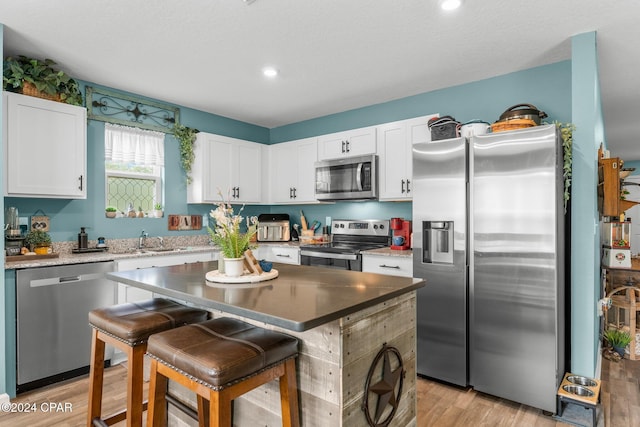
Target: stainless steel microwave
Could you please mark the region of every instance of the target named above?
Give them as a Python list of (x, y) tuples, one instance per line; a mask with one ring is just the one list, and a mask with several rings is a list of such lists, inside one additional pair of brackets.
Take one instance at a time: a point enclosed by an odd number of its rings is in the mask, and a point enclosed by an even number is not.
[(315, 162), (315, 196), (317, 200), (326, 201), (378, 199), (378, 188), (377, 155), (372, 155), (361, 156)]

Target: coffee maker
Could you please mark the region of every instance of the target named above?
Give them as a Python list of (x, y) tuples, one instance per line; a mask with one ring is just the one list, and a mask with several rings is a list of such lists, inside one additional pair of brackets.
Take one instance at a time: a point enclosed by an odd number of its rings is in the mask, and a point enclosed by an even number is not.
[(390, 249), (395, 250), (407, 250), (411, 249), (411, 243), (412, 225), (411, 221), (400, 218), (391, 218), (390, 225), (392, 232), (392, 244)]
[(20, 227), (18, 210), (14, 207), (8, 207), (5, 212), (5, 223), (4, 227), (5, 235), (5, 251), (7, 255), (16, 255), (20, 254), (21, 247), (23, 246), (24, 236), (22, 235), (22, 231)]

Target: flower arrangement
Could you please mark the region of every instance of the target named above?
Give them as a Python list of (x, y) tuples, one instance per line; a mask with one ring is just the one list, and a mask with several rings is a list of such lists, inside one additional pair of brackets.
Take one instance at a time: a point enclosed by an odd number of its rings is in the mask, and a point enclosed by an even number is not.
[(219, 246), (222, 253), (225, 258), (241, 258), (249, 247), (250, 240), (257, 233), (257, 217), (253, 217), (247, 218), (247, 230), (244, 234), (240, 230), (241, 224), (244, 218), (241, 215), (245, 205), (235, 215), (233, 208), (229, 202), (223, 201), (217, 204), (217, 208), (210, 211), (210, 216), (215, 222), (215, 228), (207, 227), (208, 232), (212, 241)]

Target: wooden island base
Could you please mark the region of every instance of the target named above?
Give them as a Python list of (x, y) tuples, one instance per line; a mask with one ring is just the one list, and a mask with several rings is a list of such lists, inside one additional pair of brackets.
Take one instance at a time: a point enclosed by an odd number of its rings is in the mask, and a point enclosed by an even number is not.
[[(385, 343), (399, 351), (405, 371), (398, 408), (389, 426), (416, 426), (416, 295), (413, 291), (314, 328), (304, 332), (296, 332), (218, 310), (211, 310), (215, 318), (223, 316), (237, 318), (263, 328), (275, 330), (295, 336), (301, 340), (300, 356), (297, 361), (298, 383), (300, 397), (301, 425), (307, 427), (369, 427), (365, 413), (362, 408), (367, 377), (371, 366)], [(273, 381), (246, 394), (234, 401), (234, 427), (281, 426), (280, 414), (280, 395), (277, 381)], [(177, 409), (169, 407), (169, 425), (198, 425), (195, 421)], [(195, 396), (179, 385), (170, 384), (171, 393), (187, 401), (195, 409)], [(370, 417), (375, 418), (379, 393), (369, 392), (368, 397)], [(379, 361), (374, 367), (370, 384), (375, 384), (382, 380), (383, 363)], [(385, 410), (378, 419), (378, 423), (388, 418), (393, 406), (387, 403)], [(391, 371), (395, 371), (400, 363), (392, 354), (389, 358)], [(392, 392), (390, 402), (395, 398)]]

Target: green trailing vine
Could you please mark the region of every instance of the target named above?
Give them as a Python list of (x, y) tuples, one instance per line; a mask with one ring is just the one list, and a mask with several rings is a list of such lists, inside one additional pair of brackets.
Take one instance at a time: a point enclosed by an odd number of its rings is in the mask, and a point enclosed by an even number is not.
[(567, 209), (567, 205), (570, 198), (570, 190), (572, 175), (572, 153), (573, 133), (575, 130), (575, 125), (571, 123), (565, 123), (555, 122), (555, 125), (559, 128), (563, 147), (563, 157), (564, 161), (563, 166), (564, 190), (563, 199), (564, 197), (564, 210), (566, 215)]
[(178, 123), (176, 123), (173, 128), (173, 132), (175, 137), (179, 142), (181, 165), (187, 177), (187, 183), (190, 183), (192, 179), (191, 174), (192, 165), (194, 160), (194, 143), (196, 139), (196, 136), (199, 131), (196, 129), (187, 127)]

